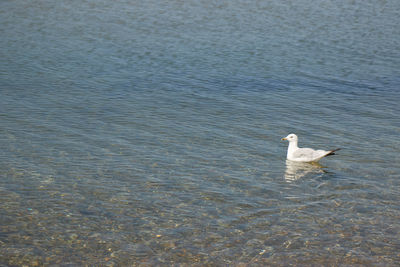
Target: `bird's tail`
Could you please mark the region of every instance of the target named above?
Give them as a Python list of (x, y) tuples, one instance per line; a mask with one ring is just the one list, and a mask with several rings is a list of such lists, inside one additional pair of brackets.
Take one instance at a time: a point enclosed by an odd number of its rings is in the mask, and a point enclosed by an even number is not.
[(338, 149), (331, 150), (326, 156), (336, 155), (335, 154), (335, 152), (339, 150), (341, 150), (341, 148), (337, 148)]

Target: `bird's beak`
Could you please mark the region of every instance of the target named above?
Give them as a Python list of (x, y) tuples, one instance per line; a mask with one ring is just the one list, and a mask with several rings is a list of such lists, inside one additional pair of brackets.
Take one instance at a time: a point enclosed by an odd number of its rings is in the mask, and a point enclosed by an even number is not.
[(285, 138), (281, 138), (281, 140), (287, 140), (286, 136)]

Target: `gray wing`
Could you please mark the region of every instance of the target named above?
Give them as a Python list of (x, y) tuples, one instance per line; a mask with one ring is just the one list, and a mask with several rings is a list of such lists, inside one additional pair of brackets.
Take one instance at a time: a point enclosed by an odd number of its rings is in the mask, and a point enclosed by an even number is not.
[(297, 149), (293, 154), (293, 157), (298, 158), (312, 158), (313, 154), (314, 154), (315, 150), (308, 148), (301, 148)]
[(309, 148), (300, 148), (294, 152), (293, 155), (294, 158), (303, 160), (308, 161), (313, 161), (321, 158), (329, 154), (329, 151), (320, 150), (316, 150)]

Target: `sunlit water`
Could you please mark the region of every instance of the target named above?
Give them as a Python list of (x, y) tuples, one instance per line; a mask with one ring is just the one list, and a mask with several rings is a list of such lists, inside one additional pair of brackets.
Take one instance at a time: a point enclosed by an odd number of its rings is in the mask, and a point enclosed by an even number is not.
[[(400, 26), (400, 1), (277, 1), (114, 1), (94, 0), (72, 1), (11, 1), (5, 0), (0, 4), (0, 265), (105, 266), (186, 264), (191, 265), (355, 265), (394, 266), (400, 263)], [(291, 132), (298, 134), (301, 146), (323, 149), (343, 148), (336, 155), (322, 160), (319, 164), (293, 164), (285, 160), (287, 144), (279, 140)]]

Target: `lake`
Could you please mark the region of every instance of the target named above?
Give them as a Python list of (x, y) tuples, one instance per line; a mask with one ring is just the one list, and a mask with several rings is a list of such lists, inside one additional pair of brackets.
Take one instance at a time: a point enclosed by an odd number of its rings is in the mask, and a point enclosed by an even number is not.
[[(309, 1), (257, 1), (239, 0), (163, 1), (49, 0), (17, 1), (3, 0), (0, 6), (0, 266), (286, 266), (290, 265), (341, 266), (394, 266), (400, 264), (400, 28), (400, 1)], [(341, 148), (335, 155), (321, 160), (319, 164), (296, 164), (286, 161), (287, 143), (280, 139), (290, 133), (298, 134), (300, 146), (329, 150)]]

